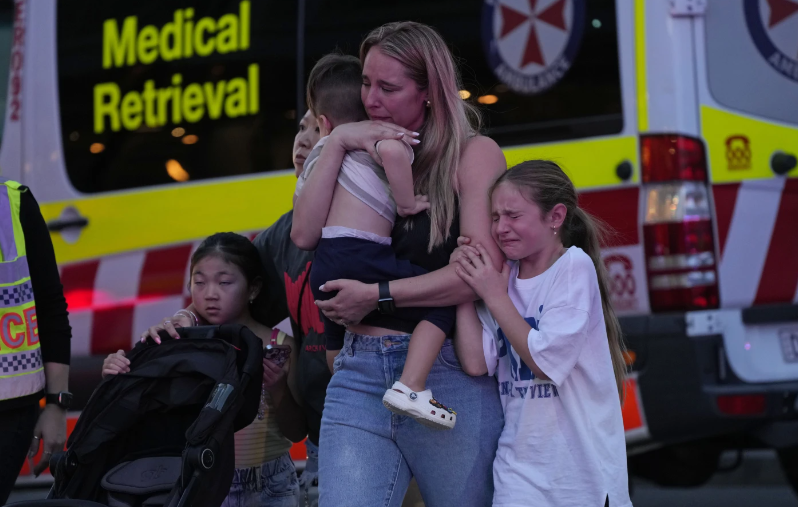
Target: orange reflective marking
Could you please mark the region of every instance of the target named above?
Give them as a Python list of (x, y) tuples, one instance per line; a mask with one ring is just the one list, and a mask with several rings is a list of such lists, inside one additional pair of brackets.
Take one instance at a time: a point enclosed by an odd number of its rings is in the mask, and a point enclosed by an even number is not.
[(626, 431), (642, 427), (643, 423), (640, 408), (638, 404), (636, 379), (628, 379), (626, 382), (626, 394), (622, 410), (624, 429)]

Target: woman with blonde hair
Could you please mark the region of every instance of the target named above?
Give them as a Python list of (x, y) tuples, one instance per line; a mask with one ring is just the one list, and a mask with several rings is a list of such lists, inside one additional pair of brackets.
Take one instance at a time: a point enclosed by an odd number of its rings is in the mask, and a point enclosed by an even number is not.
[(330, 506), (401, 505), (408, 482), (415, 475), (426, 506), (452, 505), (473, 506), (490, 505), (493, 493), (492, 464), (503, 423), (495, 378), (465, 375), (448, 338), (428, 376), (427, 387), (464, 413), (453, 430), (439, 433), (385, 410), (381, 398), (401, 375), (411, 334), (421, 318), (405, 307), (444, 307), (474, 300), (476, 296), (447, 263), (460, 234), (489, 247), (491, 262), (499, 268), (505, 258), (490, 238), (489, 188), (507, 167), (502, 153), (494, 141), (479, 135), (479, 113), (459, 97), (460, 81), (451, 53), (440, 35), (430, 27), (412, 22), (389, 23), (371, 32), (361, 44), (360, 57), (363, 67), (361, 98), (371, 121), (340, 125), (333, 130), (295, 204), (292, 239), (300, 248), (315, 249), (327, 221), (342, 159), (347, 151), (366, 150), (378, 161), (375, 143), (404, 134), (419, 139), (412, 167), (416, 194), (428, 195), (431, 210), (396, 221), (391, 240), (398, 258), (405, 259), (430, 271), (426, 275), (377, 284), (365, 284), (351, 280), (327, 280), (323, 290), (338, 293), (333, 299), (317, 303), (330, 319), (347, 327), (345, 343), (334, 364), (335, 373), (328, 387), (320, 438), (320, 504)]

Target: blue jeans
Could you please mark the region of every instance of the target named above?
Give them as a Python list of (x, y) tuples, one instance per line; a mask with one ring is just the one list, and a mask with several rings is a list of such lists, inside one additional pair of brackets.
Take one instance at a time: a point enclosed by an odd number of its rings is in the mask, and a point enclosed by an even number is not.
[(222, 503), (222, 507), (297, 507), (299, 500), (299, 487), (295, 468), (289, 454), (285, 453), (281, 456), (264, 464), (260, 467), (236, 469), (228, 495)]
[(319, 487), (321, 507), (400, 507), (411, 477), (415, 476), (426, 507), (456, 506), (469, 507), (491, 506), (493, 494), (492, 466), (504, 420), (495, 377), (470, 377), (462, 371), (451, 341), (447, 340), (440, 352), (428, 378), (427, 385), (442, 403), (459, 412), (455, 429), (446, 431), (430, 429), (407, 417), (395, 415), (382, 405), (382, 396), (401, 375), (406, 359), (409, 335), (375, 337), (359, 335), (347, 331), (344, 346), (334, 361), (335, 372), (328, 387), (322, 420), (320, 438)]
[(305, 442), (307, 453), (307, 459), (304, 471), (299, 478), (300, 496), (300, 507), (318, 507), (318, 482), (319, 448), (308, 439)]

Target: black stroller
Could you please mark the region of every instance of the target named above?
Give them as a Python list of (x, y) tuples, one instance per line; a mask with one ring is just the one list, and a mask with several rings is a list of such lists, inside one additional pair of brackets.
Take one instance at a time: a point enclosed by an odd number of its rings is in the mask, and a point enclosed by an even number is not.
[(234, 472), (233, 433), (251, 423), (257, 414), (262, 372), (262, 341), (244, 326), (226, 325), (179, 329), (182, 340), (174, 340), (162, 333), (162, 345), (139, 344), (129, 353), (130, 373), (106, 378), (93, 393), (68, 441), (67, 450), (52, 457), (50, 466), (55, 482), (47, 499), (14, 504), (29, 507), (91, 507), (100, 504), (112, 507), (150, 507), (219, 506), (227, 495)]

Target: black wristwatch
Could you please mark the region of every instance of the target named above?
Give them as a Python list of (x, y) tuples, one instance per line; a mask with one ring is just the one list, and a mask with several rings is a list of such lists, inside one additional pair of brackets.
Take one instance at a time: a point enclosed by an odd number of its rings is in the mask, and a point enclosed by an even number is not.
[(46, 394), (45, 398), (46, 404), (56, 404), (61, 408), (65, 410), (69, 410), (73, 399), (72, 393), (65, 391), (53, 394)]
[(382, 314), (389, 315), (393, 314), (396, 308), (394, 301), (390, 294), (389, 287), (389, 282), (385, 281), (379, 283), (379, 288), (378, 311)]

